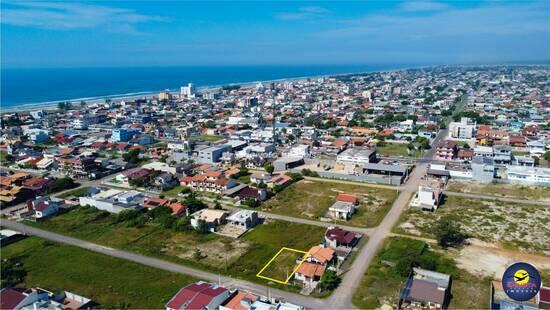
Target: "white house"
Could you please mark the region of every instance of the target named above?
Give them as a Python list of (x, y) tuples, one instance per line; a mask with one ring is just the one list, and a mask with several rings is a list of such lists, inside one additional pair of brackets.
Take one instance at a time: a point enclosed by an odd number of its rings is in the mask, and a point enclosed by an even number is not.
[(443, 184), (437, 180), (430, 179), (428, 180), (424, 180), (419, 187), (417, 192), (411, 201), (410, 206), (413, 207), (420, 208), (424, 210), (433, 211), (437, 209), (440, 203), (443, 196)]

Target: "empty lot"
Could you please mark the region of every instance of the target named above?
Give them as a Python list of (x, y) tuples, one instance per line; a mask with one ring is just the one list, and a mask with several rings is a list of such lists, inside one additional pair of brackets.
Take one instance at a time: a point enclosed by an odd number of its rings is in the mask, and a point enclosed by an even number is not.
[(377, 226), (391, 207), (397, 195), (396, 190), (369, 187), (350, 184), (341, 184), (333, 182), (328, 182), (303, 180), (293, 184), (262, 204), (262, 210), (275, 213), (291, 216), (309, 219), (320, 219), (325, 216), (329, 208), (335, 201), (337, 195), (343, 193), (356, 195), (360, 199), (360, 204), (355, 215), (345, 224), (362, 227), (372, 227)]

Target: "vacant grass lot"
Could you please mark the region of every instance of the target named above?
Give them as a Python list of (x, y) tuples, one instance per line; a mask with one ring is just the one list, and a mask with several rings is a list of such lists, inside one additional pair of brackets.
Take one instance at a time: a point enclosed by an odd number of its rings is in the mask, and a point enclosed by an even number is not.
[(276, 256), (274, 260), (270, 262), (260, 275), (266, 277), (285, 282), (293, 272), (297, 265), (297, 262), (301, 261), (304, 257), (305, 254), (284, 249), (280, 254)]
[(550, 255), (550, 245), (547, 240), (550, 235), (550, 207), (542, 206), (524, 205), (499, 201), (491, 201), (459, 197), (449, 196), (441, 207), (433, 213), (412, 209), (408, 210), (402, 214), (400, 222), (393, 231), (397, 232), (433, 238), (433, 227), (442, 216), (450, 216), (461, 224), (463, 230), (472, 237), (492, 243), (498, 243), (505, 248), (521, 249), (534, 252), (542, 252), (546, 255)]
[(466, 193), (470, 193), (497, 196), (502, 197), (518, 198), (532, 200), (545, 200), (550, 201), (550, 191), (547, 187), (539, 186), (527, 186), (512, 184), (485, 184), (473, 182), (459, 181), (450, 181), (447, 187), (447, 191)]
[(236, 239), (213, 234), (200, 234), (196, 232), (175, 232), (171, 230), (162, 228), (155, 224), (147, 224), (141, 227), (128, 227), (124, 222), (116, 224), (114, 215), (91, 208), (80, 207), (64, 214), (39, 223), (27, 223), (38, 227), (108, 246), (135, 252), (168, 260), (213, 272), (230, 275), (252, 281), (264, 283), (266, 282), (256, 277), (257, 272), (266, 264), (281, 247), (289, 247), (305, 251), (322, 241), (325, 229), (321, 227), (278, 221), (270, 221), (255, 228), (240, 238)]
[(385, 304), (397, 309), (400, 294), (412, 265), (452, 275), (451, 299), (450, 308), (455, 309), (479, 309), (487, 307), (487, 297), (489, 293), (489, 279), (483, 279), (482, 281), (455, 266), (454, 262), (435, 250), (431, 249), (424, 242), (412, 239), (399, 237), (388, 238), (369, 267), (352, 299), (354, 305), (361, 309), (371, 309), (379, 307)]
[(414, 151), (409, 155), (407, 151), (408, 144), (391, 143), (387, 143), (383, 146), (381, 146), (377, 147), (377, 151), (380, 155), (385, 156), (394, 156), (413, 157), (417, 157), (421, 155), (421, 152), (417, 150)]
[(280, 214), (309, 219), (319, 219), (325, 216), (329, 208), (335, 201), (336, 196), (341, 193), (354, 194), (360, 199), (360, 204), (351, 220), (347, 221), (346, 224), (363, 227), (372, 227), (377, 226), (391, 207), (397, 195), (395, 190), (377, 188), (348, 184), (341, 184), (329, 182), (303, 180), (293, 184), (277, 194), (272, 198), (262, 204), (262, 210)]
[(63, 199), (73, 197), (80, 197), (85, 196), (90, 188), (91, 187), (82, 187), (69, 191), (65, 192), (61, 194), (57, 195), (57, 197)]
[(192, 140), (201, 140), (211, 142), (219, 141), (225, 138), (223, 136), (213, 135), (202, 135), (198, 136), (194, 136), (189, 138)]
[(168, 272), (70, 246), (51, 242), (35, 237), (30, 237), (2, 248), (2, 259), (15, 259), (21, 263), (26, 273), (24, 281), (17, 286), (28, 288), (37, 286), (54, 292), (65, 290), (90, 298), (96, 302), (102, 304), (102, 308), (139, 308), (144, 309), (163, 308), (166, 303), (181, 287), (198, 280), (190, 276)]

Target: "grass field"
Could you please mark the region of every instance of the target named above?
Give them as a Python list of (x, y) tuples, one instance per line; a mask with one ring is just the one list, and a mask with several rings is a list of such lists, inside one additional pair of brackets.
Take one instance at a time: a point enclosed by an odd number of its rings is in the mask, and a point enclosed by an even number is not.
[(82, 249), (70, 246), (55, 243), (34, 237), (30, 237), (2, 248), (2, 259), (15, 259), (21, 262), (26, 274), (24, 281), (17, 286), (28, 288), (37, 286), (54, 292), (65, 290), (87, 297), (102, 305), (102, 308), (139, 308), (143, 309), (164, 308), (165, 304), (181, 287), (198, 280), (190, 276), (160, 270)]
[(88, 191), (91, 188), (89, 187), (82, 187), (57, 195), (57, 197), (63, 199), (71, 197), (78, 197), (85, 196), (85, 195)]
[(325, 216), (329, 208), (335, 201), (336, 196), (341, 193), (353, 194), (357, 195), (360, 200), (360, 204), (355, 215), (345, 224), (363, 227), (372, 227), (377, 226), (391, 207), (397, 196), (396, 191), (388, 189), (375, 188), (349, 184), (341, 184), (333, 182), (328, 182), (303, 180), (295, 183), (278, 193), (272, 198), (262, 204), (262, 209), (269, 212), (309, 219), (318, 219)]
[[(491, 201), (449, 196), (441, 207), (433, 213), (413, 209), (409, 209), (402, 214), (400, 221), (394, 229), (394, 232), (433, 238), (433, 227), (442, 216), (449, 216), (461, 224), (463, 230), (470, 236), (491, 243), (498, 243), (505, 248), (520, 249), (535, 252), (542, 252), (546, 255), (550, 255), (550, 246), (547, 241), (550, 234), (550, 228), (547, 224), (550, 220), (550, 207), (542, 206), (524, 205), (499, 201)], [(532, 227), (537, 229), (525, 229), (525, 227)]]
[(298, 252), (285, 248), (278, 252), (273, 258), (270, 262), (266, 262), (265, 268), (258, 275), (258, 276), (270, 278), (279, 281), (286, 282), (291, 276), (298, 263), (304, 259), (304, 253)]
[(489, 278), (481, 281), (463, 270), (457, 268), (452, 260), (446, 257), (441, 253), (429, 248), (424, 242), (412, 239), (399, 237), (388, 238), (369, 267), (352, 299), (354, 305), (361, 309), (370, 309), (379, 307), (385, 304), (397, 309), (400, 293), (407, 278), (412, 263), (423, 268), (452, 275), (452, 297), (450, 305), (450, 309), (479, 309), (487, 307), (487, 297), (489, 293)]
[(545, 200), (550, 201), (550, 191), (547, 187), (539, 186), (527, 186), (511, 184), (505, 184), (501, 183), (495, 184), (491, 183), (489, 184), (485, 184), (473, 182), (450, 181), (446, 190), (454, 192), (470, 193), (496, 196), (537, 200)]
[(189, 138), (192, 140), (201, 140), (211, 142), (219, 141), (225, 138), (223, 136), (213, 135), (202, 135), (198, 136), (194, 136)]
[(380, 155), (387, 156), (394, 156), (413, 157), (417, 157), (421, 155), (421, 152), (417, 150), (414, 151), (409, 155), (407, 151), (408, 144), (391, 143), (387, 143), (383, 146), (377, 147), (377, 151)]
[(114, 215), (91, 208), (80, 207), (69, 212), (39, 223), (27, 223), (27, 224), (108, 246), (176, 262), (213, 272), (230, 275), (252, 281), (266, 283), (255, 276), (257, 273), (281, 247), (288, 247), (306, 251), (312, 246), (320, 243), (323, 237), (325, 229), (321, 227), (278, 221), (272, 221), (259, 226), (238, 239), (231, 238), (214, 234), (201, 234), (194, 232), (175, 232), (171, 230), (162, 228), (155, 224), (148, 224), (141, 227), (128, 227), (124, 223), (116, 223)]

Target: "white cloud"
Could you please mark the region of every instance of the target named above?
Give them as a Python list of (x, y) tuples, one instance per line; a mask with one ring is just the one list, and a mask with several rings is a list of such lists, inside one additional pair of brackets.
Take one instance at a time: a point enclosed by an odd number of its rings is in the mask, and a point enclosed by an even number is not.
[(293, 12), (284, 12), (275, 14), (275, 18), (282, 20), (299, 20), (315, 18), (323, 16), (329, 12), (327, 9), (317, 6), (308, 6), (304, 7), (300, 7), (297, 11)]
[(1, 23), (18, 26), (46, 29), (63, 30), (94, 28), (101, 27), (109, 31), (124, 32), (136, 32), (135, 25), (151, 21), (161, 21), (165, 19), (157, 16), (150, 16), (137, 13), (130, 9), (70, 2), (8, 2), (3, 5)]
[(510, 35), (537, 32), (550, 33), (550, 23), (548, 7), (539, 3), (534, 3), (530, 5), (492, 5), (475, 8), (461, 9), (450, 9), (419, 16), (402, 15), (397, 12), (393, 14), (366, 16), (358, 20), (347, 21), (345, 26), (332, 28), (322, 32), (318, 35), (329, 37), (390, 37), (402, 39), (422, 35), (423, 38), (431, 38), (441, 36), (458, 36), (462, 37), (484, 35)]

